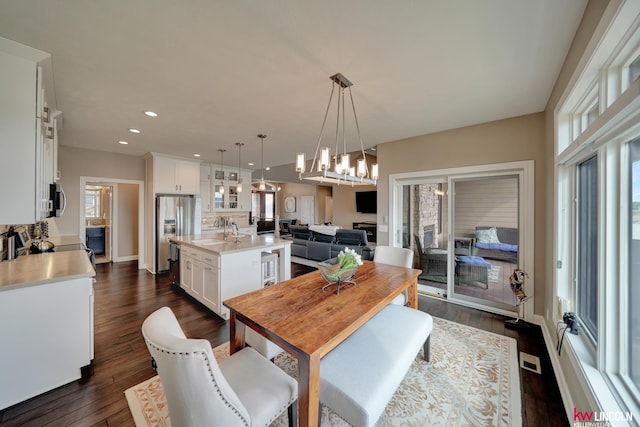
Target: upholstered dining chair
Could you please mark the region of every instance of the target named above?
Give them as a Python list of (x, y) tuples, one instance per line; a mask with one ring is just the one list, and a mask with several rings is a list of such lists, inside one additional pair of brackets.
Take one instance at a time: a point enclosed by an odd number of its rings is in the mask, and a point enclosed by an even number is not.
[(186, 338), (173, 312), (167, 307), (162, 307), (148, 316), (142, 324), (142, 333), (159, 375), (164, 389), (172, 425), (189, 427), (210, 426), (268, 426), (288, 407), (289, 427), (295, 425), (297, 404), (297, 382), (274, 364), (270, 362), (251, 348), (247, 347), (219, 362), (215, 358), (209, 341), (205, 339), (190, 339)]
[[(373, 261), (378, 263), (394, 265), (408, 268), (412, 268), (413, 264), (413, 252), (409, 249), (397, 247), (385, 246), (377, 245), (375, 251)], [(407, 294), (406, 291), (396, 297), (392, 302), (392, 304), (402, 305), (406, 305), (407, 301)]]

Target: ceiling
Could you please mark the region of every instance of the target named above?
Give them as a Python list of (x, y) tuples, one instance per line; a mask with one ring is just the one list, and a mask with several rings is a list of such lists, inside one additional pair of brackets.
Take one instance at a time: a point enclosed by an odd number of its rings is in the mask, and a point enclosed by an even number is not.
[[(237, 142), (243, 142), (242, 163), (253, 161), (255, 170), (260, 168), (260, 141), (255, 134), (265, 133), (264, 167), (293, 163), (296, 151), (313, 157), (332, 84), (328, 77), (340, 71), (353, 82), (353, 95), (365, 149), (388, 141), (543, 111), (586, 5), (586, 0), (425, 0), (421, 1), (347, 0), (300, 1), (292, 0), (253, 1), (173, 0), (0, 0), (0, 36), (52, 54), (57, 107), (64, 112), (64, 127), (60, 135), (61, 145), (135, 155), (151, 151), (190, 157), (199, 152), (204, 160), (220, 162), (219, 148), (226, 149), (225, 164), (238, 166)], [(331, 115), (322, 145), (335, 146), (335, 115)], [(147, 109), (159, 114), (155, 119), (142, 114)], [(347, 151), (358, 150), (358, 142), (349, 143)], [(129, 127), (141, 130), (139, 135), (128, 132)]]

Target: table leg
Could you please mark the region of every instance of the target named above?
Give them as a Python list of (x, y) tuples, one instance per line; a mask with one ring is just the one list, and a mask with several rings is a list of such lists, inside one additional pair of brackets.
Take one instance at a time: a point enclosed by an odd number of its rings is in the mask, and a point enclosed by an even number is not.
[(316, 355), (306, 356), (308, 355), (302, 355), (298, 357), (298, 415), (299, 427), (314, 427), (318, 425), (319, 403), (319, 391), (320, 381), (319, 377), (320, 371), (320, 358)]
[(245, 347), (245, 326), (241, 323), (236, 320), (235, 312), (231, 311), (230, 314), (229, 324), (230, 330), (230, 339), (229, 344), (230, 350), (230, 354), (233, 354), (238, 351)]
[(418, 285), (417, 278), (412, 281), (411, 285), (407, 288), (407, 306), (416, 309), (418, 308), (417, 283)]

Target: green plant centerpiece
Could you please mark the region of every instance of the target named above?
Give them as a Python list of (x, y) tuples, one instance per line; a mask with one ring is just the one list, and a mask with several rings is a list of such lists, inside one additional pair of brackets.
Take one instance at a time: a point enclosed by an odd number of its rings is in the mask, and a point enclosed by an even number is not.
[(328, 287), (335, 284), (337, 285), (336, 293), (339, 294), (341, 287), (347, 284), (356, 286), (356, 282), (351, 280), (357, 269), (362, 263), (361, 255), (357, 254), (354, 249), (346, 248), (339, 253), (337, 257), (321, 262), (317, 265), (321, 275), (327, 283), (322, 288), (323, 292)]

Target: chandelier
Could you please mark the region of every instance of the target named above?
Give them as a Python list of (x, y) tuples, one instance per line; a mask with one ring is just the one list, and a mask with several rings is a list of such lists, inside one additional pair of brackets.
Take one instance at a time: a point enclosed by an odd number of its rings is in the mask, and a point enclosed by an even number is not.
[[(378, 163), (372, 164), (370, 171), (366, 160), (366, 156), (361, 136), (351, 89), (352, 83), (342, 74), (338, 73), (330, 77), (333, 82), (331, 93), (320, 132), (316, 149), (310, 171), (306, 173), (306, 161), (304, 153), (296, 153), (296, 170), (299, 174), (299, 178), (336, 184), (347, 183), (353, 185), (376, 185), (378, 178)], [(362, 157), (358, 159), (355, 166), (351, 166), (350, 155), (346, 150), (345, 89), (348, 89), (349, 96)], [(335, 140), (335, 147), (333, 161), (329, 147), (321, 147), (323, 133), (335, 91), (338, 87)], [(342, 143), (342, 153), (339, 157), (340, 143)]]

